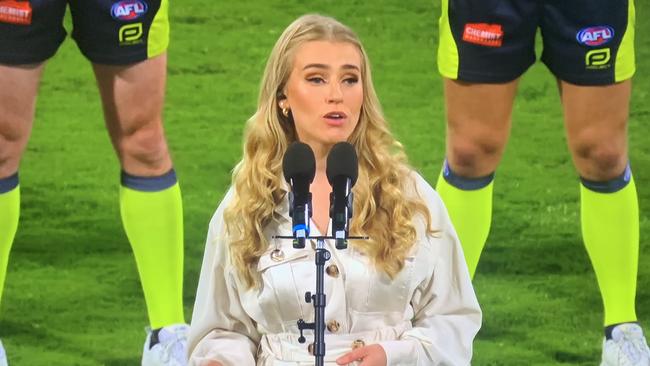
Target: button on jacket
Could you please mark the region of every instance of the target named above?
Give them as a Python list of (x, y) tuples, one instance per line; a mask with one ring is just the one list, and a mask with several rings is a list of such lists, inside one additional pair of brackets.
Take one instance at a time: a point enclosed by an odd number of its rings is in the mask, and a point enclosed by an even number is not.
[[(337, 250), (331, 240), (325, 240), (325, 247), (333, 255), (324, 267), (332, 266), (323, 278), (326, 297), (325, 320), (326, 365), (335, 365), (335, 359), (360, 346), (378, 343), (385, 349), (388, 366), (470, 365), (472, 342), (481, 325), (481, 312), (469, 276), (459, 241), (439, 196), (422, 177), (413, 173), (417, 190), (429, 208), (435, 234), (426, 236), (424, 218), (414, 217), (418, 240), (407, 256), (403, 270), (392, 280), (382, 271), (375, 268), (369, 258), (355, 248), (352, 242), (346, 250)], [(302, 249), (294, 249), (290, 240), (272, 239), (272, 235), (291, 235), (291, 224), (287, 201), (276, 209), (277, 217), (264, 229), (270, 245), (258, 262), (257, 269), (261, 275), (261, 287), (249, 288), (240, 281), (237, 271), (230, 260), (223, 213), (235, 194), (231, 187), (211, 220), (193, 314), (189, 338), (190, 365), (200, 366), (209, 359), (219, 361), (225, 366), (283, 366), (314, 365), (314, 358), (308, 346), (313, 342), (313, 331), (305, 331), (306, 343), (298, 343), (297, 319), (314, 322), (313, 304), (305, 302), (305, 291), (315, 292), (316, 268), (314, 262), (314, 251), (309, 243)], [(320, 235), (312, 223), (312, 235)]]

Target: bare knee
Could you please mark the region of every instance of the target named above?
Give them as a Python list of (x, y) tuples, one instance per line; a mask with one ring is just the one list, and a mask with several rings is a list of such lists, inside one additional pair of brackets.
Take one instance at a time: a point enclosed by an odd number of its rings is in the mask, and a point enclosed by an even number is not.
[(137, 123), (138, 127), (133, 128), (124, 132), (120, 138), (117, 147), (123, 169), (132, 174), (146, 176), (159, 175), (171, 170), (171, 162), (161, 122), (159, 121), (155, 123)]
[(6, 177), (15, 173), (19, 167), (20, 160), (28, 140), (29, 130), (15, 124), (10, 124), (0, 116), (0, 178)]
[(4, 139), (0, 135), (0, 179), (11, 175), (18, 171), (20, 158), (20, 153), (19, 149), (14, 146), (9, 146)]
[(453, 170), (456, 174), (467, 177), (479, 177), (487, 175), (495, 171), (503, 152), (503, 145), (499, 142), (495, 140), (484, 139), (476, 141), (466, 140), (457, 141), (448, 145), (447, 159)]
[(579, 145), (574, 152), (574, 158), (579, 174), (584, 178), (597, 181), (604, 181), (612, 179), (620, 175), (624, 170), (628, 159), (625, 147), (616, 145), (611, 143), (596, 142), (594, 143), (584, 143)]

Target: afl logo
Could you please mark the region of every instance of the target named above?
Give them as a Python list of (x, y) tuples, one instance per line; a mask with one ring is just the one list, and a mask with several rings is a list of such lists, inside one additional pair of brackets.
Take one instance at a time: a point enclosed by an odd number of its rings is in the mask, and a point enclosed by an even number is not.
[(136, 19), (140, 17), (146, 13), (148, 8), (147, 4), (143, 1), (139, 0), (125, 0), (114, 3), (111, 9), (111, 14), (114, 19), (124, 21), (130, 21)]
[(576, 38), (579, 43), (588, 46), (600, 46), (605, 44), (612, 40), (614, 36), (614, 29), (609, 26), (591, 26), (593, 27), (582, 28), (577, 34)]

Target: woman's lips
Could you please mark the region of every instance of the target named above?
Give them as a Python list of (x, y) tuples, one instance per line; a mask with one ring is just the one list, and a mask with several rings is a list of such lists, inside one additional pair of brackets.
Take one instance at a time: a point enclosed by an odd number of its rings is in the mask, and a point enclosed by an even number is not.
[(323, 119), (329, 124), (327, 125), (335, 126), (339, 126), (343, 124), (347, 121), (347, 116), (344, 112), (338, 111), (334, 111), (330, 112), (326, 113), (328, 114), (323, 115)]

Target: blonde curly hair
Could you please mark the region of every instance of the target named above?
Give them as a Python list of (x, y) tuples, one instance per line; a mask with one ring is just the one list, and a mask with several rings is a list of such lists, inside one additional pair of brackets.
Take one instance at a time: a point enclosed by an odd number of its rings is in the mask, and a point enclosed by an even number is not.
[(430, 213), (425, 203), (416, 195), (406, 195), (405, 191), (415, 192), (415, 183), (402, 146), (390, 133), (372, 82), (368, 57), (358, 37), (351, 29), (332, 18), (311, 13), (300, 17), (287, 27), (274, 46), (266, 65), (260, 88), (257, 111), (247, 122), (244, 140), (243, 157), (234, 169), (232, 181), (235, 191), (234, 198), (224, 214), (230, 245), (230, 256), (244, 283), (251, 287), (259, 285), (259, 276), (256, 270), (257, 261), (268, 250), (269, 244), (263, 230), (274, 218), (274, 210), (286, 197), (282, 172), (282, 158), (289, 144), (298, 139), (291, 119), (281, 115), (278, 104), (291, 72), (294, 52), (305, 42), (321, 40), (351, 43), (357, 47), (361, 55), (361, 80), (364, 92), (362, 107), (358, 123), (348, 140), (356, 149), (359, 161), (359, 177), (353, 189), (355, 197), (354, 207), (355, 217), (351, 221), (350, 234), (370, 236), (370, 240), (351, 240), (350, 244), (370, 257), (376, 266), (392, 278), (403, 268), (406, 255), (416, 241), (416, 231), (413, 220), (416, 213), (421, 214), (426, 223), (427, 234), (432, 234)]

